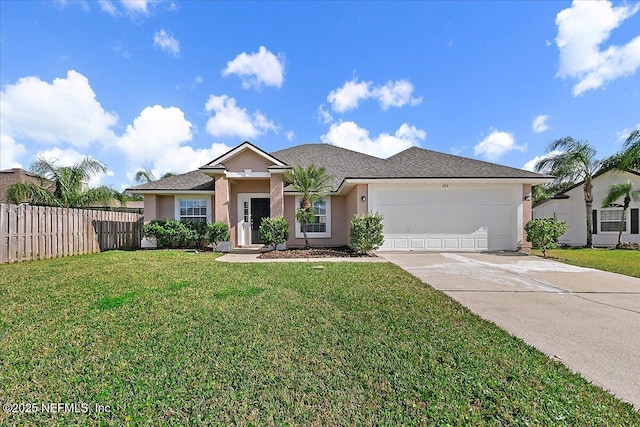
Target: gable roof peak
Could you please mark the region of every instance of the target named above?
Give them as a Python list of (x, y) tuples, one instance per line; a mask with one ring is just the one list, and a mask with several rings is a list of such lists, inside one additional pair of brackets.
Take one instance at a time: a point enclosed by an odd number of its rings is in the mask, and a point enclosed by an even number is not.
[(221, 163), (234, 157), (244, 151), (248, 149), (263, 157), (277, 166), (286, 166), (285, 163), (248, 141), (244, 141), (244, 142), (235, 147), (213, 160), (198, 169), (217, 169), (223, 166)]

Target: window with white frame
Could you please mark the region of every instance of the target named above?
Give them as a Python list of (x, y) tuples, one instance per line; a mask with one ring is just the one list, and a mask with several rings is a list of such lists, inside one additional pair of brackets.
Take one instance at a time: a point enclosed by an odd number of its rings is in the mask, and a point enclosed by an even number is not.
[(179, 220), (183, 221), (202, 222), (207, 222), (208, 217), (207, 210), (207, 201), (204, 199), (179, 199)]
[[(326, 238), (331, 237), (331, 197), (327, 197), (314, 201), (312, 204), (315, 216), (313, 222), (306, 224), (306, 230), (308, 237), (314, 238)], [(296, 219), (296, 237), (300, 238), (305, 236), (302, 231), (302, 226)], [(301, 201), (302, 201), (300, 197), (296, 197), (296, 210), (300, 205)]]
[[(600, 209), (600, 232), (619, 232), (620, 229), (623, 212), (622, 208), (609, 208), (605, 209)], [(622, 225), (622, 231), (625, 232), (627, 231), (627, 226), (626, 221)]]

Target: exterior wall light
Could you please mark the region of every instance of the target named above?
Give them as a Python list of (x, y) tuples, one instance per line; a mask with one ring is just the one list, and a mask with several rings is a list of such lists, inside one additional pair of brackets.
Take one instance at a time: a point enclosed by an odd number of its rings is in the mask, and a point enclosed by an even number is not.
[(364, 195), (362, 196), (361, 197), (361, 201), (364, 202), (366, 201), (366, 196)]

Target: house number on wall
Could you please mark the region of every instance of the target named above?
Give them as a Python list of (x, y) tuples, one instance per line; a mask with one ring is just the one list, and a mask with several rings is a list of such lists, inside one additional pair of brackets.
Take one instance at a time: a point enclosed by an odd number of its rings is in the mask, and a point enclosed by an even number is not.
[(449, 187), (449, 184), (442, 184), (442, 187), (445, 188)]

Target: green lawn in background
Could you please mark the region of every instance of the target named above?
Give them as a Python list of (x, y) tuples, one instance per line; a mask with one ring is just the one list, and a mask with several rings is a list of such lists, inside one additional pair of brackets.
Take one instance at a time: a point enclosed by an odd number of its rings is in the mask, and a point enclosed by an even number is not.
[[(590, 268), (617, 273), (640, 278), (640, 251), (635, 250), (609, 249), (596, 248), (592, 249), (578, 248), (558, 248), (547, 252), (547, 256), (551, 259), (578, 266)], [(542, 256), (541, 250), (534, 249), (532, 254)]]
[[(113, 252), (0, 266), (0, 397), (4, 402), (33, 403), (61, 402), (89, 405), (89, 413), (0, 414), (0, 425), (377, 425), (640, 425), (640, 413), (492, 324), (389, 263), (325, 263), (325, 270), (313, 270), (311, 263), (230, 264), (215, 262), (215, 255), (168, 251)], [(95, 404), (109, 406), (111, 413), (96, 413)]]

